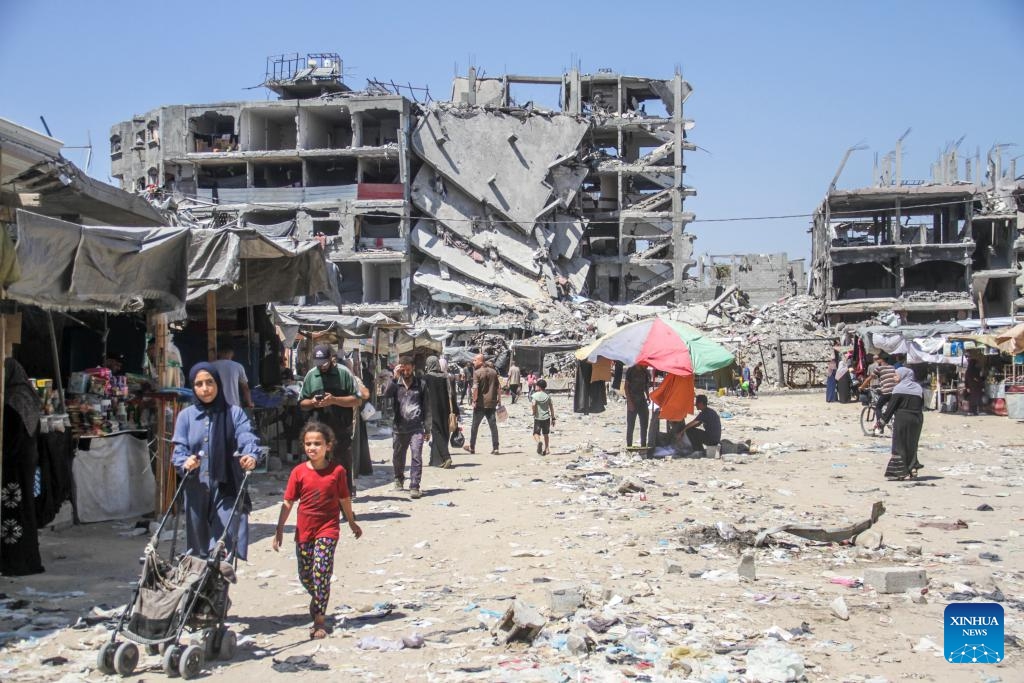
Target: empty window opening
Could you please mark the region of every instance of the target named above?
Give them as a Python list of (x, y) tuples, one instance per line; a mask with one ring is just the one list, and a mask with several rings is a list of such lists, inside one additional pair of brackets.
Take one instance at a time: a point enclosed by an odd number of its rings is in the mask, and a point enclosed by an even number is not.
[(959, 263), (948, 261), (930, 261), (904, 268), (903, 274), (904, 280), (903, 291), (950, 292), (962, 292), (967, 290), (966, 275), (966, 267)]
[(235, 117), (220, 114), (214, 111), (207, 111), (200, 116), (189, 118), (189, 134), (191, 142), (190, 150), (197, 153), (234, 151), (238, 149), (238, 139), (235, 133)]
[(340, 231), (340, 220), (324, 219), (313, 219), (313, 226), (314, 234), (318, 235), (337, 236)]
[(364, 263), (362, 264), (363, 272), (363, 303), (380, 303), (400, 301), (402, 297), (402, 272), (400, 263)]
[(336, 264), (339, 271), (339, 291), (342, 303), (351, 304), (363, 303), (363, 265), (359, 262), (338, 262)]
[(116, 134), (110, 137), (111, 156), (116, 156), (114, 155), (120, 156), (122, 152), (122, 140), (121, 136)]
[(286, 163), (255, 163), (254, 168), (254, 187), (263, 188), (302, 187), (302, 167), (301, 162), (290, 162)]
[(159, 144), (159, 123), (155, 120), (151, 120), (147, 125), (146, 134), (147, 132), (147, 141), (150, 145), (155, 146)]
[(836, 292), (836, 299), (851, 299), (885, 297), (894, 297), (898, 295), (897, 283), (894, 271), (885, 267), (879, 263), (870, 262), (833, 266), (833, 286)]
[(361, 182), (368, 183), (399, 184), (401, 180), (400, 167), (397, 159), (364, 159), (359, 162), (361, 166), (362, 173)]
[(246, 187), (246, 164), (230, 164), (226, 165), (216, 164), (205, 164), (197, 168), (196, 182), (199, 189), (238, 189)]
[(389, 144), (397, 144), (399, 136), (398, 132), (400, 127), (400, 113), (386, 110), (370, 110), (362, 113), (362, 146), (383, 146)]
[(302, 126), (300, 147), (304, 149), (342, 149), (351, 147), (353, 138), (351, 118), (347, 111), (332, 107), (333, 108), (319, 108), (315, 111), (308, 109), (302, 109)]
[(242, 151), (253, 151), (296, 150), (297, 144), (296, 111), (290, 107), (283, 108), (249, 109), (243, 112), (242, 143)]
[(401, 219), (397, 217), (388, 215), (364, 215), (357, 217), (357, 228), (359, 237), (362, 242), (401, 238)]
[(355, 184), (357, 173), (357, 160), (349, 158), (340, 158), (331, 160), (307, 160), (307, 185), (311, 187), (326, 186), (338, 186)]
[(510, 107), (518, 107), (529, 108), (533, 107), (555, 111), (561, 111), (561, 84), (535, 83), (509, 83), (508, 90), (508, 102)]

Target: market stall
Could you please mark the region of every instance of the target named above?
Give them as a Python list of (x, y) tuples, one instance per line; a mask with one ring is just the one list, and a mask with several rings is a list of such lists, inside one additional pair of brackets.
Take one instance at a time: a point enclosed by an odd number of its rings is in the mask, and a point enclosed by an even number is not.
[(15, 252), (20, 277), (6, 290), (6, 296), (20, 305), (38, 307), (47, 312), (53, 361), (53, 377), (33, 379), (42, 397), (41, 433), (70, 433), (68, 461), (74, 458), (72, 496), (78, 518), (87, 522), (133, 515), (154, 510), (156, 484), (146, 442), (156, 415), (145, 413), (140, 396), (142, 384), (105, 366), (73, 374), (65, 393), (51, 312), (138, 313), (155, 314), (184, 311), (187, 280), (188, 229), (178, 228), (129, 228), (81, 225), (19, 210), (17, 214), (18, 237)]

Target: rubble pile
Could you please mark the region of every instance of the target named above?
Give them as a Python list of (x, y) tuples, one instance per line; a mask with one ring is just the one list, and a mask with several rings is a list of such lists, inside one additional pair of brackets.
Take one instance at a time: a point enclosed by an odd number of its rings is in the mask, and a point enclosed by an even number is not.
[(819, 339), (823, 342), (787, 343), (784, 349), (784, 358), (787, 362), (814, 364), (817, 368), (816, 376), (823, 380), (825, 365), (831, 358), (831, 346), (828, 342), (834, 337), (834, 332), (824, 325), (820, 301), (808, 295), (791, 296), (756, 308), (748, 306), (744, 296), (737, 290), (720, 302), (688, 304), (673, 309), (668, 315), (674, 319), (693, 325), (729, 348), (737, 356), (737, 361), (763, 365), (766, 383), (770, 386), (777, 384), (779, 339)]

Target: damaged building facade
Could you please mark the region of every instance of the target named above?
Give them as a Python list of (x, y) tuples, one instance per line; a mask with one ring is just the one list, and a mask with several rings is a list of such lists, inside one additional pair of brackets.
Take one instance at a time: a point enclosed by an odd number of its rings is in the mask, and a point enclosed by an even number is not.
[[(1000, 146), (992, 149), (987, 156), (987, 170), (983, 179), (980, 153), (964, 164), (966, 178), (961, 181), (955, 145), (933, 167), (931, 180), (923, 181), (901, 180), (899, 170), (893, 175), (891, 156), (880, 170), (876, 163), (874, 187), (836, 191), (834, 184), (813, 217), (810, 293), (820, 299), (828, 322), (859, 321), (889, 311), (897, 312), (905, 323), (1010, 316), (1024, 309), (1022, 265), (1024, 256), (1024, 186), (1016, 181), (1015, 164), (1003, 169)], [(977, 179), (971, 181), (972, 166)]]
[[(344, 306), (390, 314), (523, 311), (524, 302), (563, 299), (579, 294), (614, 303), (662, 303), (684, 300), (692, 258), (692, 236), (684, 230), (694, 216), (684, 211), (684, 200), (694, 192), (684, 185), (684, 152), (692, 149), (682, 108), (692, 89), (679, 74), (666, 80), (572, 70), (560, 76), (479, 76), (474, 68), (454, 81), (450, 101), (416, 102), (415, 91), (371, 81), (365, 90), (353, 91), (343, 81), (341, 59), (332, 53), (270, 57), (264, 85), (281, 97), (275, 101), (163, 106), (113, 126), (110, 139), (112, 173), (125, 189), (155, 195), (198, 222), (219, 226), (237, 222), (277, 236), (319, 237), (337, 267)], [(549, 86), (559, 92), (559, 108), (550, 110), (515, 100), (516, 87)]]

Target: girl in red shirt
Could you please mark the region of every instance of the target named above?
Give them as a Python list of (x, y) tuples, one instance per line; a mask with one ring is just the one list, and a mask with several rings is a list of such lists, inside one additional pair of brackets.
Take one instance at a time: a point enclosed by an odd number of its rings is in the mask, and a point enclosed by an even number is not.
[(310, 632), (310, 639), (321, 639), (327, 636), (326, 615), (336, 547), (340, 535), (339, 514), (343, 510), (351, 531), (358, 540), (363, 532), (355, 521), (344, 467), (327, 459), (334, 445), (334, 435), (329, 426), (310, 421), (303, 429), (301, 438), (308, 461), (298, 465), (292, 470), (286, 488), (272, 547), (277, 552), (282, 544), (284, 527), (295, 501), (299, 503), (295, 538), (299, 577), (303, 586), (311, 596), (310, 611), (313, 622)]

